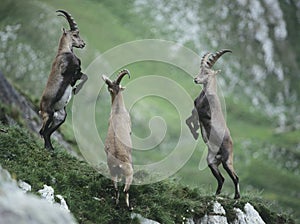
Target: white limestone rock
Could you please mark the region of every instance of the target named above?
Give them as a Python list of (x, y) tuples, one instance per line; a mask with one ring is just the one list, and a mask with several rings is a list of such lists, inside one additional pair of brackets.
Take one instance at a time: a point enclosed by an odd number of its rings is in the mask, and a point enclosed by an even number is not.
[(234, 208), (237, 217), (233, 223), (236, 224), (265, 224), (265, 223), (262, 219), (259, 214), (250, 203), (246, 203), (244, 207), (244, 212), (242, 211), (238, 208)]
[(72, 215), (68, 212), (59, 208), (60, 206), (52, 205), (36, 196), (29, 193), (24, 194), (17, 184), (11, 177), (9, 173), (0, 166), (0, 212), (1, 216), (0, 220), (0, 224), (8, 224), (12, 223), (25, 224), (31, 224), (35, 223), (44, 224), (74, 224), (77, 222)]

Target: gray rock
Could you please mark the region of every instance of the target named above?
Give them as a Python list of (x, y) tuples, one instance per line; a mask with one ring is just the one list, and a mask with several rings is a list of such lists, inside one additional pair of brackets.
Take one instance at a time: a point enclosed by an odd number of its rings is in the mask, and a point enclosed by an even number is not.
[(55, 204), (51, 204), (46, 201), (41, 199), (34, 195), (28, 194), (24, 194), (20, 188), (18, 188), (17, 184), (11, 177), (9, 173), (0, 166), (0, 224), (16, 224), (14, 223), (23, 224), (67, 224), (65, 223), (71, 224), (76, 223), (75, 219), (70, 213), (65, 210), (63, 210)]
[(213, 210), (208, 216), (207, 214), (202, 218), (200, 219), (200, 223), (203, 224), (228, 224), (226, 216), (226, 214), (225, 210), (220, 203), (216, 201), (213, 206)]
[(250, 203), (246, 203), (248, 204), (245, 204), (244, 209), (245, 212), (242, 211), (238, 208), (234, 208), (235, 212), (236, 210), (236, 215), (237, 217), (233, 223), (236, 224), (265, 224), (265, 223), (262, 219), (259, 214)]

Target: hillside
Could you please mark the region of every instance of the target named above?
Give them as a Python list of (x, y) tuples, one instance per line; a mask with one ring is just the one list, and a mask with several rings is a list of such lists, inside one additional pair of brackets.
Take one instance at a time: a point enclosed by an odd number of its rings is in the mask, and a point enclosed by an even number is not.
[[(68, 106), (68, 115), (67, 120), (60, 129), (61, 135), (79, 155), (85, 156), (84, 169), (93, 170), (89, 165), (102, 166), (101, 174), (106, 175), (103, 141), (105, 139), (110, 108), (110, 98), (100, 79), (100, 74), (114, 75), (120, 69), (126, 67), (131, 71), (132, 77), (123, 83), (127, 88), (124, 93), (125, 102), (131, 114), (134, 145), (133, 158), (137, 173), (152, 170), (152, 164), (168, 161), (167, 167), (157, 166), (157, 171), (165, 175), (161, 177), (155, 173), (150, 185), (134, 186), (133, 191), (138, 195), (139, 190), (162, 186), (170, 179), (176, 179), (176, 185), (186, 186), (199, 192), (210, 200), (216, 186), (216, 182), (206, 165), (205, 157), (207, 149), (201, 140), (194, 141), (185, 126), (184, 121), (191, 111), (193, 99), (199, 94), (201, 87), (194, 84), (192, 80), (199, 68), (199, 56), (206, 52), (227, 48), (233, 49), (233, 54), (224, 56), (215, 66), (223, 71), (218, 78), (219, 91), (227, 121), (234, 141), (235, 167), (240, 178), (242, 196), (244, 205), (249, 197), (259, 198), (257, 204), (260, 200), (272, 201), (276, 211), (294, 216), (296, 220), (300, 220), (300, 172), (299, 168), (300, 158), (299, 76), (300, 52), (298, 41), (300, 33), (299, 19), (300, 7), (298, 1), (268, 1), (264, 0), (242, 1), (235, 1), (224, 0), (216, 2), (205, 0), (180, 1), (176, 0), (160, 0), (156, 1), (140, 0), (119, 1), (71, 0), (30, 0), (26, 1), (10, 0), (3, 0), (0, 7), (0, 69), (9, 81), (31, 102), (37, 112), (38, 102), (48, 76), (62, 28), (68, 26), (63, 18), (56, 16), (55, 10), (64, 9), (72, 13), (78, 24), (81, 36), (87, 43), (86, 49), (74, 51), (82, 60), (82, 68), (89, 76), (89, 81), (81, 93)], [(39, 155), (44, 155), (40, 140), (33, 136), (30, 142), (22, 143), (10, 136), (14, 148), (32, 145)], [(234, 188), (227, 174), (222, 197), (231, 198)], [(21, 127), (2, 127), (27, 136), (27, 131), (22, 120)], [(137, 204), (137, 210), (144, 216), (159, 220), (155, 214), (142, 209)], [(21, 113), (13, 107), (5, 111), (14, 118)], [(55, 156), (61, 156), (62, 140), (55, 143), (56, 149)], [(43, 181), (32, 181), (35, 190), (39, 189)], [(1, 153), (10, 152), (3, 143), (1, 139)], [(110, 188), (110, 182), (105, 179), (103, 189)], [(154, 45), (146, 40), (160, 39)], [(176, 160), (167, 161), (176, 152)], [(156, 206), (163, 206), (162, 202), (153, 201)], [(12, 174), (25, 171), (15, 171), (6, 167)], [(109, 214), (116, 214), (115, 210), (108, 208)], [(172, 211), (167, 214), (166, 220), (170, 219)], [(98, 172), (94, 178), (102, 178)], [(8, 135), (1, 133), (1, 138)]]
[[(186, 187), (182, 185), (175, 180), (167, 180), (159, 183), (141, 186), (137, 186), (133, 185), (130, 191), (132, 204), (134, 213), (130, 213), (125, 207), (125, 203), (121, 205), (119, 209), (115, 208), (113, 196), (113, 187), (111, 181), (105, 177), (85, 162), (81, 161), (67, 153), (63, 148), (56, 144), (56, 150), (52, 153), (43, 149), (41, 140), (37, 138), (28, 130), (17, 125), (8, 126), (0, 123), (0, 163), (3, 168), (9, 171), (16, 180), (21, 180), (31, 185), (33, 193), (38, 195), (38, 190), (42, 189), (44, 185), (52, 186), (56, 194), (60, 194), (64, 197), (71, 212), (74, 216), (78, 223), (140, 223), (138, 216), (133, 219), (132, 214), (138, 214), (161, 223), (184, 223), (188, 220), (194, 220), (195, 224), (205, 215), (215, 214), (212, 207), (217, 200), (224, 208), (226, 212), (225, 220), (232, 222), (237, 218), (235, 209), (240, 208), (242, 212), (249, 201), (259, 213), (262, 219), (267, 223), (295, 223), (292, 219), (285, 215), (279, 215), (274, 212), (272, 205), (268, 202), (264, 201), (258, 194), (244, 195), (242, 199), (237, 201), (224, 196), (217, 198), (207, 195), (197, 188)], [(140, 178), (152, 178), (144, 173), (135, 173), (135, 181), (139, 181)], [(36, 207), (32, 214), (27, 216), (34, 220), (35, 214), (43, 213)], [(6, 192), (5, 185), (5, 180), (1, 179), (0, 188), (1, 192)], [(18, 214), (30, 214), (28, 209), (24, 208), (24, 211), (18, 209)], [(2, 193), (0, 197), (10, 197)], [(11, 213), (3, 213), (5, 218)], [(0, 202), (0, 210), (3, 211), (3, 206)], [(2, 111), (1, 117), (5, 117)], [(15, 200), (9, 203), (17, 203)], [(29, 199), (27, 203), (32, 203)], [(9, 193), (13, 194), (12, 189)]]

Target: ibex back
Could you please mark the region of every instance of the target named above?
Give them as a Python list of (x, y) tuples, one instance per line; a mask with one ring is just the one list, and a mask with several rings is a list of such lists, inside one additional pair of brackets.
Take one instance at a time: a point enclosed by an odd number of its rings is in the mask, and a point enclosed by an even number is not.
[[(79, 35), (79, 30), (76, 23), (68, 12), (61, 10), (56, 10), (61, 13), (58, 15), (65, 17), (70, 25), (70, 30), (66, 31), (63, 27), (63, 33), (60, 39), (57, 54), (52, 64), (52, 68), (45, 88), (42, 95), (40, 103), (40, 109), (39, 113), (41, 114), (43, 122), (42, 127), (39, 133), (44, 139), (44, 145), (46, 149), (54, 150), (50, 138), (52, 134), (65, 120), (67, 115), (65, 108), (72, 96), (72, 94), (77, 94), (87, 79), (87, 76), (81, 72), (81, 61), (73, 52), (73, 47), (82, 48), (86, 45)], [(76, 87), (75, 85), (78, 80), (82, 80)]]
[(232, 52), (229, 50), (220, 50), (214, 54), (208, 53), (202, 57), (200, 70), (199, 74), (195, 77), (194, 82), (197, 84), (203, 84), (203, 89), (198, 97), (195, 99), (194, 104), (195, 107), (192, 112), (192, 116), (187, 119), (186, 122), (196, 140), (198, 137), (197, 129), (200, 127), (202, 137), (208, 148), (208, 154), (207, 159), (208, 165), (218, 182), (218, 187), (216, 193), (216, 195), (220, 194), (224, 182), (224, 178), (218, 168), (221, 163), (233, 181), (235, 186), (235, 194), (234, 198), (236, 199), (240, 197), (239, 188), (239, 180), (233, 168), (233, 143), (223, 115), (220, 101), (217, 94), (217, 89), (216, 76), (221, 70), (216, 71), (211, 68), (217, 60), (226, 52)]

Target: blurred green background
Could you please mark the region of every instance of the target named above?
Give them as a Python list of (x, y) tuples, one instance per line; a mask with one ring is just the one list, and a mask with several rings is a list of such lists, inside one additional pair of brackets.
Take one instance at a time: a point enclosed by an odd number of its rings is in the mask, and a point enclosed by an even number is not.
[[(261, 193), (263, 197), (280, 205), (287, 212), (300, 219), (300, 174), (299, 170), (300, 152), (300, 108), (299, 104), (300, 88), (300, 47), (299, 43), (300, 31), (300, 2), (295, 0), (284, 1), (248, 0), (233, 1), (227, 0), (218, 1), (200, 0), (183, 1), (179, 0), (130, 0), (126, 1), (92, 0), (47, 0), (33, 1), (2, 0), (0, 8), (0, 69), (14, 85), (37, 105), (49, 74), (52, 61), (55, 56), (62, 28), (68, 26), (61, 17), (56, 16), (55, 10), (64, 9), (72, 14), (79, 26), (81, 37), (88, 43), (84, 50), (74, 50), (82, 62), (83, 72), (96, 57), (118, 45), (131, 41), (151, 38), (174, 41), (192, 50), (197, 54), (202, 55), (207, 51), (214, 51), (224, 48), (232, 49), (234, 53), (223, 58), (216, 64), (216, 68), (222, 69), (222, 76), (218, 76), (218, 84), (225, 97), (227, 118), (227, 122), (234, 141), (235, 168), (240, 178), (241, 192), (255, 191)], [(132, 133), (141, 138), (145, 138), (150, 134), (149, 121), (155, 116), (162, 116), (167, 126), (166, 135), (162, 143), (144, 153), (138, 150), (133, 151), (134, 163), (144, 164), (160, 160), (170, 153), (177, 143), (180, 132), (180, 118), (173, 105), (158, 97), (148, 97), (135, 105), (130, 112), (132, 121)], [(169, 77), (172, 73), (172, 79), (184, 87), (193, 100), (199, 93), (202, 87), (194, 85), (190, 76), (174, 66), (160, 62), (145, 61), (133, 63), (125, 67), (132, 72), (132, 80), (124, 79), (123, 85), (145, 75), (159, 75)], [(175, 176), (184, 184), (201, 187), (208, 192), (215, 192), (216, 181), (207, 168), (203, 169), (198, 168), (201, 157), (207, 150), (200, 138), (197, 148), (188, 162)], [(96, 119), (101, 139), (105, 139), (110, 108), (110, 98), (105, 88), (100, 91), (96, 109)], [(72, 128), (72, 101), (68, 107), (69, 112), (66, 123), (62, 125), (61, 130), (66, 139), (77, 147)], [(224, 193), (232, 194), (234, 189), (231, 181), (226, 173), (226, 179)]]

